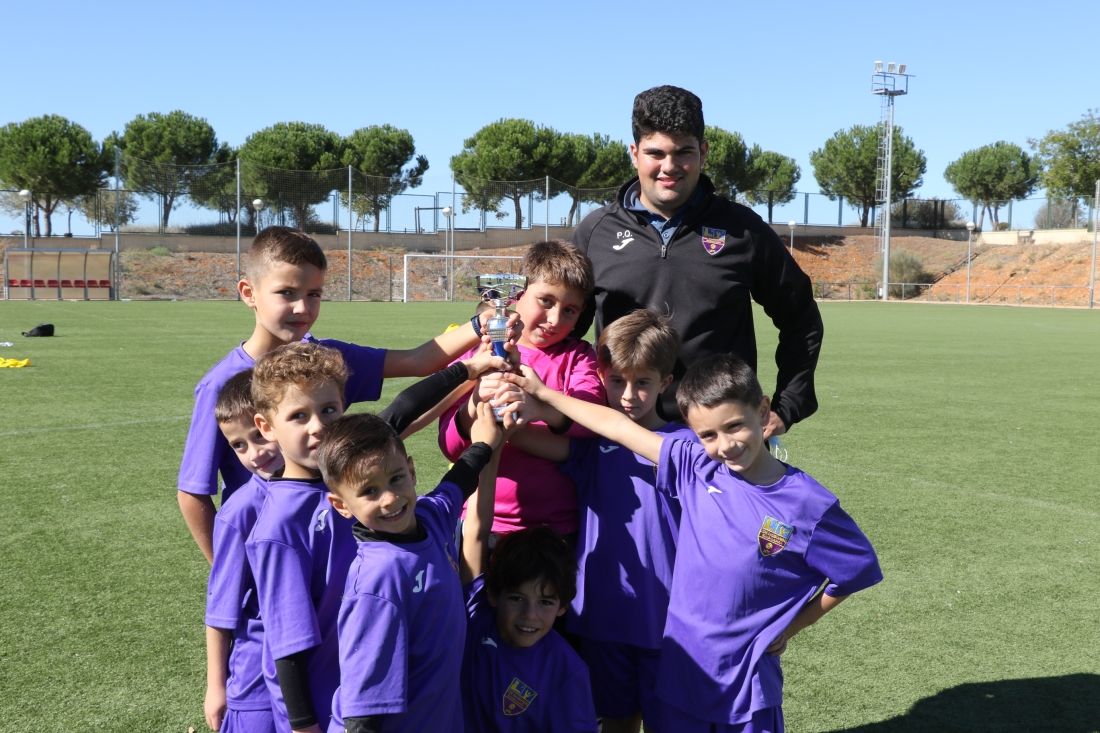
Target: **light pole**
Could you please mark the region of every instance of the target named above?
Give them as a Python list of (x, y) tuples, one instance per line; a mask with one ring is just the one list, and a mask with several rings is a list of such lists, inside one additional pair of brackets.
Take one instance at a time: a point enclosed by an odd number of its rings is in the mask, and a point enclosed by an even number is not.
[(881, 61), (875, 61), (875, 74), (872, 77), (872, 93), (882, 97), (882, 106), (880, 124), (882, 134), (878, 154), (876, 193), (876, 201), (882, 203), (882, 216), (875, 223), (877, 245), (880, 241), (883, 255), (883, 283), (882, 300), (889, 300), (890, 231), (891, 227), (893, 135), (894, 101), (895, 97), (907, 94), (910, 75), (906, 73), (906, 64), (888, 63), (885, 72)]
[(797, 225), (796, 221), (792, 220), (787, 223), (790, 229), (790, 252), (793, 258), (794, 252), (794, 237), (795, 229)]
[(256, 234), (258, 235), (260, 230), (260, 213), (265, 209), (265, 203), (262, 199), (258, 198), (252, 202), (252, 208), (254, 209), (256, 218), (255, 225)]
[(454, 241), (453, 226), (453, 216), (454, 212), (451, 206), (447, 206), (442, 209), (442, 213), (447, 221), (449, 244), (445, 243), (445, 253), (451, 255), (447, 262), (448, 284), (448, 291), (451, 291), (451, 285), (453, 282), (453, 245)]
[(968, 248), (967, 271), (967, 290), (966, 303), (970, 303), (971, 268), (971, 254), (973, 233), (976, 227), (974, 222), (971, 221), (966, 224), (968, 231)]
[(24, 241), (24, 248), (29, 249), (29, 232), (31, 224), (30, 203), (33, 197), (32, 191), (24, 189), (18, 192), (19, 198), (24, 202), (25, 214)]

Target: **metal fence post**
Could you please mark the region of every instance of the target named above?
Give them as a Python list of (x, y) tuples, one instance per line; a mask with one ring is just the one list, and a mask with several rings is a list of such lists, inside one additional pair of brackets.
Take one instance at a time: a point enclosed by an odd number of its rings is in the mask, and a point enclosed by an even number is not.
[(408, 303), (408, 256), (407, 254), (403, 256), (403, 297), (402, 302)]
[(456, 175), (452, 170), (452, 199), (451, 208), (452, 214), (449, 219), (450, 225), (450, 251), (451, 257), (448, 263), (449, 276), (448, 278), (449, 300), (454, 301), (454, 265), (455, 243), (455, 218), (457, 214), (456, 183)]
[(838, 227), (842, 226), (843, 210), (843, 201), (844, 197), (842, 195), (838, 197)]
[(353, 168), (350, 164), (348, 167), (348, 255), (347, 298), (350, 303), (352, 296), (352, 230), (353, 226), (352, 211), (352, 207), (353, 183), (352, 179), (353, 173)]
[(120, 244), (120, 193), (119, 189), (120, 175), (120, 156), (119, 149), (115, 146), (115, 164), (114, 168), (115, 184), (115, 267), (115, 300), (120, 300), (121, 281)]
[(1008, 224), (1008, 230), (1012, 230), (1013, 199), (1008, 201), (1008, 210), (1007, 214)]
[(808, 224), (809, 200), (809, 192), (804, 195), (804, 226)]
[(1094, 304), (1095, 282), (1097, 247), (1097, 235), (1100, 228), (1100, 180), (1096, 180), (1093, 204), (1093, 227), (1094, 233), (1089, 292), (1089, 309), (1093, 308)]
[(549, 229), (550, 203), (550, 178), (547, 174), (546, 179), (545, 200), (546, 204), (545, 209), (545, 217), (544, 240), (549, 240), (548, 227)]
[[(241, 159), (237, 157), (236, 162), (236, 258), (237, 278), (238, 284), (241, 278)], [(241, 298), (239, 288), (238, 289), (238, 301)]]

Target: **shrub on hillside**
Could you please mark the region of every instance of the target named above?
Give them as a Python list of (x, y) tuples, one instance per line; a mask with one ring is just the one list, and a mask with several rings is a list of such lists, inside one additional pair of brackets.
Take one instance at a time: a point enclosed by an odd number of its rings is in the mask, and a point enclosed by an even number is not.
[[(925, 290), (925, 286), (933, 282), (933, 275), (926, 270), (923, 262), (915, 255), (905, 250), (898, 249), (891, 252), (890, 263), (890, 298), (909, 299), (918, 296)], [(880, 274), (882, 270), (882, 257), (877, 260), (875, 272)]]

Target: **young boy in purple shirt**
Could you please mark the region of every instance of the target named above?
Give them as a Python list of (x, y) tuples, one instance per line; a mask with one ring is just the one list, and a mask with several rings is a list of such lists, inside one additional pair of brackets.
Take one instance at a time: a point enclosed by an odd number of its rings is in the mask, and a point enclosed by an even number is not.
[(570, 645), (553, 628), (554, 621), (565, 612), (576, 591), (576, 563), (574, 550), (554, 529), (545, 526), (524, 529), (501, 536), (485, 571), (488, 535), (493, 515), (493, 502), (489, 497), (495, 486), (495, 466), (491, 466), (482, 475), (477, 504), (488, 503), (468, 513), (463, 529), (463, 572), (476, 575), (465, 586), (467, 625), (462, 667), (463, 710), (466, 733), (596, 733), (597, 722), (587, 667)]
[[(304, 233), (285, 227), (270, 226), (258, 234), (250, 247), (245, 275), (237, 286), (242, 300), (254, 311), (256, 322), (252, 336), (233, 350), (204, 376), (195, 389), (195, 405), (178, 478), (178, 501), (188, 527), (208, 562), (212, 560), (212, 539), (215, 510), (212, 496), (217, 495), (219, 471), (224, 485), (222, 502), (251, 478), (247, 469), (238, 462), (214, 419), (214, 406), (218, 393), (228, 378), (253, 366), (258, 358), (281, 345), (298, 341), (316, 341), (308, 332), (318, 317), (327, 261), (318, 243)], [(439, 336), (414, 349), (386, 351), (327, 339), (322, 342), (340, 351), (350, 371), (343, 404), (378, 400), (383, 378), (427, 375), (439, 370), (477, 343), (481, 332), (470, 323)], [(482, 327), (489, 316), (483, 314), (479, 322)], [(513, 315), (513, 332), (520, 330)]]
[(775, 459), (764, 447), (763, 428), (771, 407), (750, 367), (733, 355), (714, 355), (690, 367), (677, 392), (678, 405), (701, 444), (649, 432), (616, 411), (571, 399), (547, 389), (530, 369), (506, 377), (567, 416), (658, 464), (657, 489), (680, 498), (682, 512), (676, 560), (658, 678), (658, 693), (666, 703), (660, 729), (680, 733), (778, 733), (783, 732), (781, 655), (794, 635), (814, 623), (850, 595), (880, 582), (882, 575), (872, 546), (851, 518), (840, 507), (837, 498), (808, 475)]
[(357, 548), (347, 579), (339, 614), (340, 685), (332, 700), (332, 718), (328, 733), (376, 733), (383, 731), (458, 733), (463, 729), (459, 677), (466, 624), (453, 535), (462, 505), (477, 487), (479, 475), (503, 437), (490, 408), (484, 404), (470, 430), (471, 443), (433, 492), (417, 497), (415, 467), (396, 431), (373, 415), (356, 414), (340, 419), (324, 434), (317, 461), (332, 491), (331, 502), (342, 521), (352, 525)]
[[(269, 496), (246, 543), (247, 556), (254, 575), (264, 629), (263, 665), (277, 730), (319, 732), (328, 727), (332, 698), (340, 679), (337, 626), (342, 590), (356, 549), (350, 521), (333, 510), (330, 494), (319, 473), (317, 453), (322, 434), (343, 414), (342, 388), (348, 372), (337, 350), (319, 344), (292, 343), (277, 348), (258, 361), (253, 378), (253, 395), (261, 434), (279, 443), (287, 467), (269, 482)], [(401, 431), (461, 383), (487, 369), (503, 369), (505, 362), (484, 349), (474, 359), (453, 365), (402, 392), (378, 420)]]
[[(579, 571), (577, 594), (568, 617), (568, 629), (581, 637), (581, 655), (591, 671), (593, 695), (604, 733), (637, 733), (644, 719), (646, 731), (660, 732), (661, 707), (657, 692), (657, 672), (674, 568), (680, 513), (679, 500), (655, 491), (657, 472), (652, 462), (608, 439), (584, 440), (528, 435), (522, 430), (509, 439), (513, 446), (556, 463), (576, 484), (581, 518), (577, 552)], [(654, 406), (670, 383), (679, 348), (679, 337), (668, 318), (639, 309), (613, 322), (602, 331), (596, 348), (599, 374), (607, 393), (608, 405), (641, 427), (667, 437), (695, 440), (690, 428), (662, 419)], [(540, 419), (534, 411), (528, 411), (527, 419)]]
[(204, 714), (209, 728), (222, 733), (274, 733), (275, 728), (271, 710), (271, 699), (263, 679), (262, 664), (263, 631), (252, 575), (246, 559), (245, 542), (268, 495), (267, 480), (284, 465), (278, 445), (263, 438), (256, 427), (251, 392), (252, 370), (248, 369), (230, 378), (219, 393), (215, 408), (215, 418), (223, 434), (245, 468), (255, 475), (237, 490), (215, 518), (213, 539), (214, 557), (208, 584), (205, 620), (207, 645), (207, 689), (204, 702)]

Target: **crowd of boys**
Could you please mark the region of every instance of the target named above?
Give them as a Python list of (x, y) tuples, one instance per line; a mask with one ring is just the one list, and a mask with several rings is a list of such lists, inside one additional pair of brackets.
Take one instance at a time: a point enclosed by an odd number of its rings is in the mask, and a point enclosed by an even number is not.
[[(227, 732), (542, 731), (634, 731), (767, 733), (782, 730), (780, 656), (793, 636), (852, 594), (882, 580), (874, 550), (832, 494), (806, 474), (773, 458), (762, 437), (771, 407), (750, 367), (733, 355), (706, 358), (684, 374), (675, 398), (686, 424), (662, 419), (654, 406), (671, 382), (681, 340), (666, 318), (642, 309), (606, 325), (595, 348), (570, 334), (595, 286), (588, 257), (566, 242), (532, 244), (521, 266), (529, 282), (510, 319), (509, 360), (494, 356), (483, 334), (487, 313), (410, 351), (394, 351), (313, 338), (326, 262), (317, 242), (295, 230), (270, 226), (254, 240), (239, 293), (256, 315), (255, 331), (200, 381), (180, 477), (180, 506), (197, 543), (212, 564), (205, 616), (208, 658), (205, 715), (211, 729)], [(402, 439), (439, 417), (439, 446), (453, 464), (433, 491), (418, 495), (416, 466)], [(350, 403), (378, 400), (384, 378), (422, 376), (379, 413), (343, 414)], [(213, 511), (221, 474), (221, 508)]]

